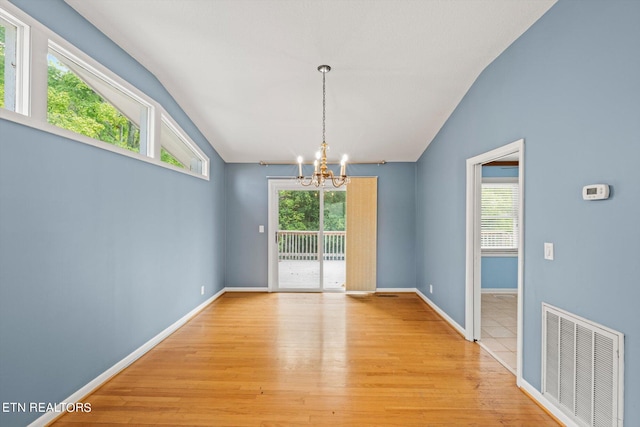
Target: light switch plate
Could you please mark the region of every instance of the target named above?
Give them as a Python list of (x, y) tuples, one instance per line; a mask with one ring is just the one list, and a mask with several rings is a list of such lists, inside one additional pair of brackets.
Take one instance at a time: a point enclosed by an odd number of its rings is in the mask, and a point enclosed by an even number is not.
[(554, 247), (553, 243), (544, 242), (544, 259), (547, 260), (554, 260)]
[(259, 225), (259, 233), (264, 233), (264, 225)]

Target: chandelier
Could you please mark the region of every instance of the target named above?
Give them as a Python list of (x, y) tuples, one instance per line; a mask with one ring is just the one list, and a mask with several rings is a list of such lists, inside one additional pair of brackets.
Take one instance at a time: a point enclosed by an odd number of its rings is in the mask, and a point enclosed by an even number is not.
[(317, 187), (324, 186), (328, 180), (337, 188), (350, 182), (346, 172), (347, 155), (344, 155), (340, 163), (340, 176), (335, 176), (332, 170), (327, 167), (327, 152), (329, 147), (325, 140), (326, 106), (326, 86), (325, 79), (326, 75), (332, 68), (328, 65), (320, 65), (317, 70), (322, 73), (323, 91), (323, 107), (322, 126), (323, 134), (320, 149), (315, 155), (314, 166), (314, 173), (310, 176), (303, 176), (302, 170), (303, 160), (302, 156), (298, 156), (297, 160), (298, 164), (298, 171), (297, 182), (304, 186), (308, 186), (313, 185)]

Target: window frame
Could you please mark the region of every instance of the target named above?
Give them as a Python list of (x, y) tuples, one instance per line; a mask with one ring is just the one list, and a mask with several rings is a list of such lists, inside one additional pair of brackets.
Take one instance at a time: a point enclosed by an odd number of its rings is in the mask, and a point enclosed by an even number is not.
[[(517, 257), (519, 249), (520, 241), (518, 240), (518, 245), (514, 248), (486, 248), (480, 247), (482, 257)], [(482, 179), (481, 186), (485, 184), (507, 184), (511, 185), (515, 184), (519, 192), (519, 177), (483, 177)], [(518, 210), (521, 208), (519, 204), (519, 198), (516, 202), (516, 206), (515, 219), (518, 220), (519, 216)], [(517, 240), (519, 236), (519, 230), (520, 224), (518, 224), (518, 229), (514, 230), (514, 235)], [(480, 223), (480, 234), (482, 234), (482, 216), (481, 214)]]
[[(155, 165), (202, 179), (210, 181), (210, 159), (178, 124), (162, 105), (118, 75), (113, 71), (67, 41), (14, 5), (4, 0), (0, 0), (0, 15), (6, 20), (5, 16), (11, 17), (10, 23), (17, 22), (25, 29), (16, 51), (21, 51), (23, 67), (21, 74), (20, 89), (23, 99), (20, 112), (0, 108), (0, 119), (4, 119), (46, 132)], [(143, 153), (141, 137), (141, 153), (135, 152), (48, 123), (47, 118), (48, 63), (47, 54), (50, 48), (73, 61), (103, 81), (147, 107), (147, 141), (146, 148)], [(194, 172), (187, 168), (180, 168), (162, 161), (160, 153), (160, 124), (163, 117), (167, 118), (179, 135), (202, 162), (202, 172)], [(113, 105), (109, 98), (104, 99)]]
[[(97, 79), (128, 96), (141, 105), (146, 111), (145, 125), (143, 130), (143, 124), (141, 119), (140, 130), (140, 152), (130, 151), (101, 140), (89, 137), (89, 139), (100, 142), (99, 147), (103, 148), (102, 144), (106, 144), (115, 148), (117, 153), (122, 151), (153, 158), (153, 138), (150, 131), (153, 127), (154, 113), (155, 107), (148, 101), (129, 88), (125, 86), (124, 82), (119, 83), (108, 75), (94, 67), (86, 61), (75, 55), (67, 49), (49, 38), (47, 53), (50, 51), (56, 52), (56, 58), (59, 60), (63, 58), (74, 63)], [(90, 84), (63, 61), (60, 61), (73, 73), (93, 90)], [(117, 110), (124, 115), (119, 107), (114, 102), (98, 93), (105, 101)], [(61, 128), (69, 131), (76, 135), (86, 136), (64, 128)], [(58, 128), (57, 125), (51, 125)]]
[[(0, 110), (10, 111), (18, 114), (27, 115), (29, 114), (30, 87), (29, 82), (29, 70), (30, 66), (29, 55), (29, 51), (31, 32), (31, 27), (15, 14), (5, 8), (4, 2), (0, 4), (0, 18), (16, 28), (16, 37), (15, 54), (16, 58), (15, 85), (15, 105), (13, 111), (2, 107)], [(5, 83), (5, 91), (6, 89), (6, 81)]]
[[(188, 136), (170, 115), (166, 114), (163, 110), (160, 114), (160, 129), (163, 123), (167, 126), (167, 128), (175, 134), (188, 149), (192, 151), (195, 156), (201, 163), (200, 172), (193, 172), (203, 174), (204, 176), (208, 176), (209, 166), (209, 159)], [(178, 170), (190, 170), (191, 165), (184, 165), (186, 168), (181, 168), (161, 161), (162, 138), (161, 129), (158, 133), (157, 142), (157, 155), (159, 160), (167, 167)]]

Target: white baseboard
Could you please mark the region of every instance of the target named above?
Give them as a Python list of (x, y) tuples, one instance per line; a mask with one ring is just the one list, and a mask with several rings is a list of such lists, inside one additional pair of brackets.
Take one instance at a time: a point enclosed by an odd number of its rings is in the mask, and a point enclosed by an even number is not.
[(376, 288), (376, 292), (385, 293), (395, 293), (393, 292), (402, 293), (414, 293), (416, 292), (416, 288)]
[(482, 294), (486, 293), (495, 294), (517, 294), (518, 292), (517, 288), (482, 288), (481, 291)]
[[(186, 323), (198, 313), (226, 292), (269, 292), (266, 287), (226, 287), (221, 290), (195, 308), (117, 363), (61, 402), (76, 403), (88, 395), (149, 351)], [(542, 394), (526, 381), (522, 379), (521, 387), (534, 399), (568, 427), (578, 427), (573, 420), (569, 419), (566, 415), (547, 400)], [(465, 330), (447, 314), (428, 298), (418, 288), (378, 288), (376, 292), (414, 292), (463, 336), (465, 336)], [(27, 426), (30, 427), (40, 427), (46, 425), (63, 414), (63, 412), (47, 412)]]
[(526, 380), (522, 379), (520, 387), (525, 390), (527, 394), (535, 400), (550, 413), (566, 426), (569, 427), (578, 427), (580, 426), (571, 419), (558, 408), (554, 405), (547, 399), (536, 389), (529, 383)]
[(416, 287), (415, 291), (418, 296), (422, 299), (442, 317), (455, 329), (464, 337), (466, 336), (466, 331), (446, 313), (439, 307), (427, 297), (418, 289)]
[[(224, 288), (202, 303), (178, 320), (117, 363), (61, 402), (68, 403), (75, 403), (79, 401), (102, 385), (111, 378), (130, 365), (161, 342), (170, 335), (182, 326), (203, 309), (226, 292)], [(44, 426), (63, 414), (65, 412), (47, 412), (30, 424), (28, 427), (37, 427)]]
[(269, 291), (268, 287), (226, 287), (225, 286), (224, 291), (229, 292), (269, 292)]

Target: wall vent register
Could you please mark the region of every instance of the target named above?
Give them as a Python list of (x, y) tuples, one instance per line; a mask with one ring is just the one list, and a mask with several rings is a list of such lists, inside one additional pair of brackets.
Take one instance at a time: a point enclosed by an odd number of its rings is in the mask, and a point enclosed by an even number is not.
[(624, 338), (623, 334), (543, 303), (542, 306), (543, 326), (542, 392), (545, 397), (580, 426), (607, 427), (619, 427), (623, 425), (623, 375), (624, 359), (623, 354)]

